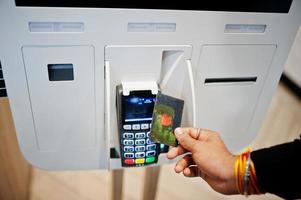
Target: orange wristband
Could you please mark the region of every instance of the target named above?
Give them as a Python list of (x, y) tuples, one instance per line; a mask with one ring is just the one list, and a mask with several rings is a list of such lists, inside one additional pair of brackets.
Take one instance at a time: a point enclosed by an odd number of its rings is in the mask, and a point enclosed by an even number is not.
[(235, 163), (235, 173), (236, 185), (237, 191), (241, 194), (245, 194), (246, 196), (252, 194), (261, 194), (259, 187), (258, 180), (256, 174), (255, 168), (250, 156), (251, 154), (251, 148), (248, 148), (248, 149), (238, 156), (237, 157)]

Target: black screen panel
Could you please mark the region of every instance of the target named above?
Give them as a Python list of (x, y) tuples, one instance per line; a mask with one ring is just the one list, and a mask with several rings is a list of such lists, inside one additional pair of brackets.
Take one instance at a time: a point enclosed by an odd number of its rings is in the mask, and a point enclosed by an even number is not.
[(184, 1), (166, 0), (15, 0), (17, 6), (49, 7), (80, 7), (103, 8), (122, 8), (145, 9), (157, 9), (180, 10), (193, 10), (216, 11), (243, 12), (256, 12), (279, 13), (288, 13), (292, 2), (292, 0), (238, 0), (216, 1), (209, 0), (203, 1), (188, 0)]

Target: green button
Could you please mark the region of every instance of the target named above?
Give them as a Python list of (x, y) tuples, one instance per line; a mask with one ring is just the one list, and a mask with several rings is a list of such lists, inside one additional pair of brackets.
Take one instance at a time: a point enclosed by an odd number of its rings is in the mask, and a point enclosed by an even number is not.
[(155, 161), (155, 157), (147, 157), (146, 159), (146, 163), (151, 163)]

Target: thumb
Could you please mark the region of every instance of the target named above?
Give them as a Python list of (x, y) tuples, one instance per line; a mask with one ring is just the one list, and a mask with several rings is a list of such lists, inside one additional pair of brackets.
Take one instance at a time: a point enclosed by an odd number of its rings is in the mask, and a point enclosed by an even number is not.
[(191, 152), (195, 152), (197, 150), (195, 149), (199, 141), (191, 137), (189, 133), (190, 131), (190, 129), (188, 129), (176, 128), (174, 132), (177, 139), (180, 145), (185, 149)]

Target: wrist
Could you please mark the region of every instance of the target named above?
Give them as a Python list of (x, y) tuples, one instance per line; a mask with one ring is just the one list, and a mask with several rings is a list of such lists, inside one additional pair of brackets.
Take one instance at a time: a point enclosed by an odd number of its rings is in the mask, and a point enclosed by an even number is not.
[(215, 190), (223, 194), (228, 195), (239, 194), (239, 193), (236, 186), (235, 167), (235, 164), (237, 156), (235, 155), (229, 154), (229, 156), (224, 157), (224, 161), (222, 165), (223, 170), (220, 171), (221, 173), (220, 179), (223, 180), (219, 183), (221, 183), (217, 188), (219, 189)]
[(231, 155), (229, 159), (228, 160), (228, 166), (227, 164), (229, 171), (226, 180), (227, 180), (227, 184), (228, 194), (239, 194), (239, 190), (238, 192), (236, 185), (235, 167), (235, 163), (238, 156), (236, 155)]

